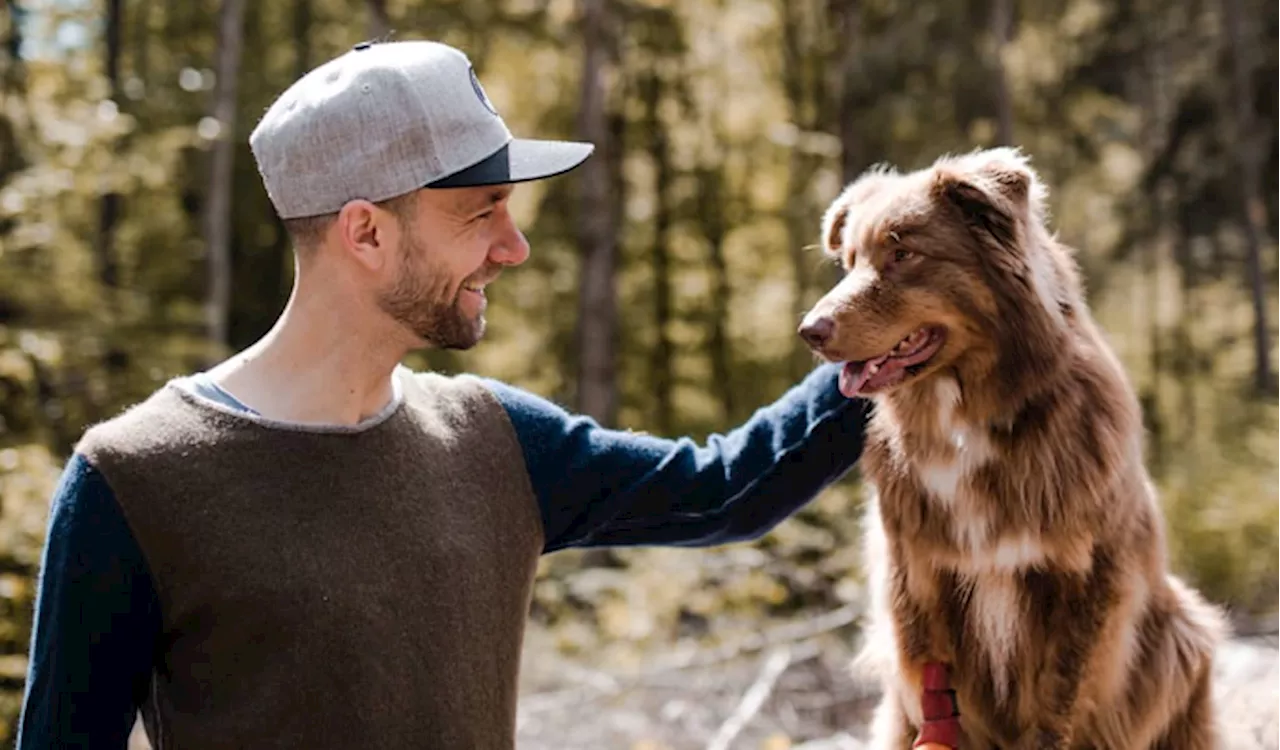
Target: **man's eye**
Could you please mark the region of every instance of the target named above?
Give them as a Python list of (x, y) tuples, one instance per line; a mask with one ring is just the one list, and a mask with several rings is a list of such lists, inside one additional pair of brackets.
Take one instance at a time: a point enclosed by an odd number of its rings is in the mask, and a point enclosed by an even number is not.
[(481, 221), (485, 220), (489, 218), (493, 215), (493, 211), (489, 211), (479, 215), (474, 219), (477, 221)]

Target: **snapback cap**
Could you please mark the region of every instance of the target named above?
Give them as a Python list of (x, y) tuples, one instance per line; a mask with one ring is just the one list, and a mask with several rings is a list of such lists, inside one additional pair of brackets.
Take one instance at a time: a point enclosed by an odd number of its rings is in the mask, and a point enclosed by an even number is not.
[(269, 197), (282, 220), (335, 213), (349, 200), (383, 201), (424, 187), (447, 188), (515, 183), (555, 176), (577, 167), (592, 153), (594, 146), (588, 143), (514, 138), (486, 95), (466, 54), (456, 48), (431, 41), (365, 42), (311, 71), (293, 84), (271, 105), (248, 139)]

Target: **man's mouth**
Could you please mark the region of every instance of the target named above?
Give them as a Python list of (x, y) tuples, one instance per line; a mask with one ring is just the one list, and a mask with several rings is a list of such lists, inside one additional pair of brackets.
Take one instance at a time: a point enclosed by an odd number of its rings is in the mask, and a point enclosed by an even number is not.
[(909, 377), (916, 375), (926, 367), (929, 361), (941, 348), (946, 338), (946, 330), (938, 326), (925, 326), (915, 331), (900, 341), (888, 352), (872, 359), (847, 362), (839, 375), (839, 386), (841, 393), (847, 397), (863, 396), (899, 384)]
[(485, 297), (485, 287), (495, 279), (493, 278), (483, 280), (473, 280), (465, 281), (460, 285), (462, 291), (470, 293), (477, 296), (483, 300)]

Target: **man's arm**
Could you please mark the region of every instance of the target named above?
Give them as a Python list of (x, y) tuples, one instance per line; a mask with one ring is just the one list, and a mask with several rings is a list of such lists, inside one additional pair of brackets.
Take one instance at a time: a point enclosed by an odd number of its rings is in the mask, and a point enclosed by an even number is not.
[(843, 398), (837, 387), (838, 365), (823, 365), (774, 403), (757, 411), (746, 423), (725, 435), (713, 435), (701, 446), (686, 438), (674, 440), (603, 428), (589, 418), (570, 414), (545, 399), (494, 380), (484, 381), (506, 409), (520, 442), (544, 523), (547, 552), (570, 547), (645, 545), (704, 546), (758, 538), (788, 517), (852, 467), (861, 454), (868, 402)]
[(150, 684), (154, 643), (161, 629), (159, 605), (145, 561), (105, 479), (83, 456), (75, 455), (68, 462), (54, 496), (42, 562), (30, 651), (30, 661), (17, 743), (18, 750), (41, 748), (125, 748), (139, 706)]

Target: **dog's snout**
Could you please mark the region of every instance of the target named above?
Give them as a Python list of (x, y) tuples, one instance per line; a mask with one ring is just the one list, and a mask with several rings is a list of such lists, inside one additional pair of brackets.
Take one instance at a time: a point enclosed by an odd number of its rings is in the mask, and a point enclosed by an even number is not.
[(798, 333), (807, 344), (815, 349), (823, 347), (831, 338), (835, 329), (835, 324), (832, 318), (825, 316), (821, 316), (814, 319), (805, 321), (800, 327)]

